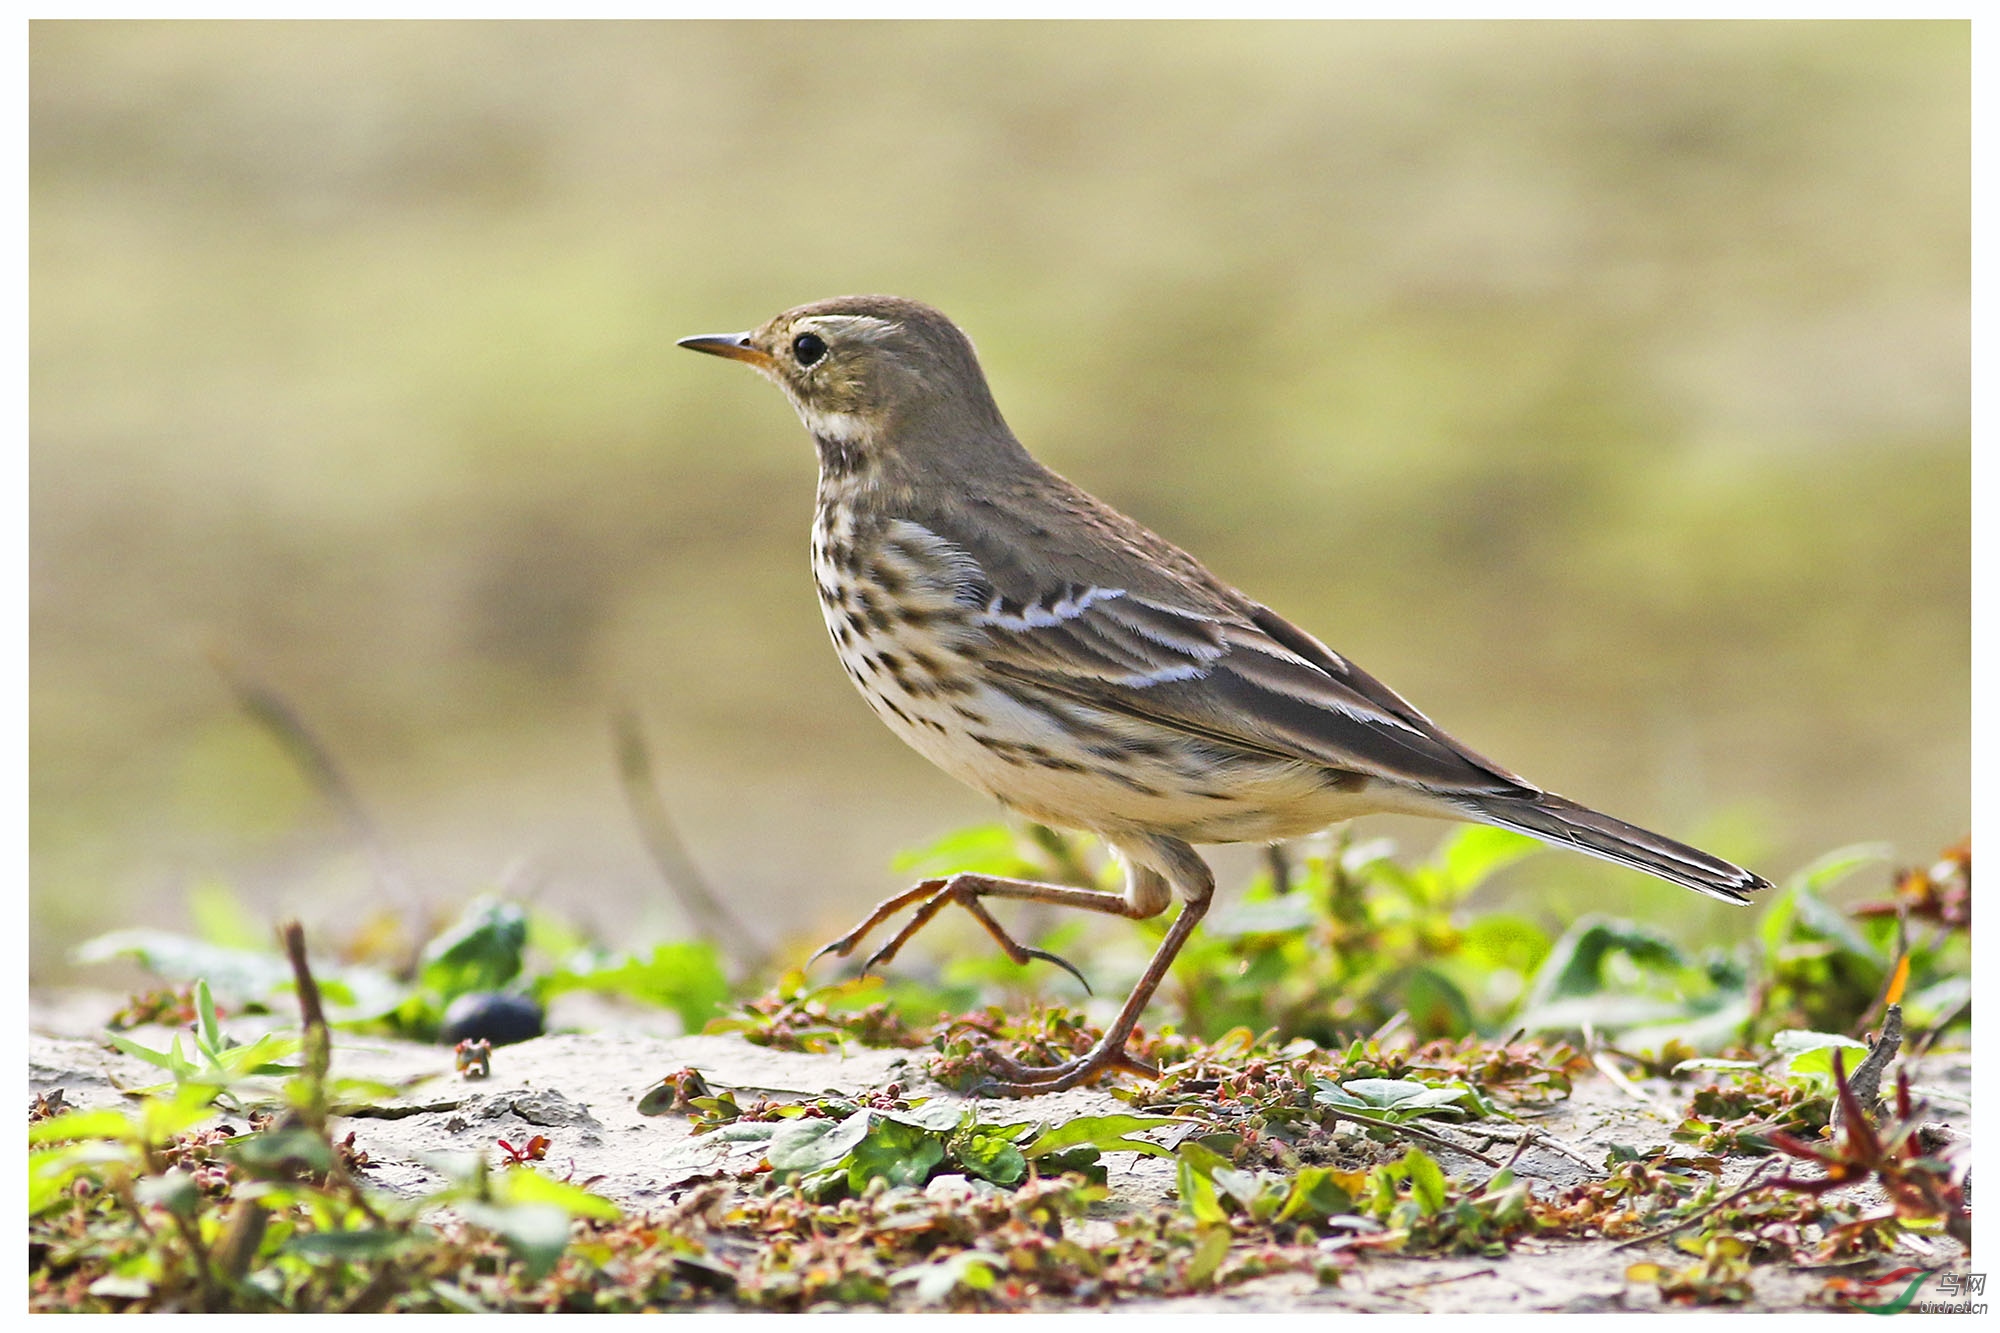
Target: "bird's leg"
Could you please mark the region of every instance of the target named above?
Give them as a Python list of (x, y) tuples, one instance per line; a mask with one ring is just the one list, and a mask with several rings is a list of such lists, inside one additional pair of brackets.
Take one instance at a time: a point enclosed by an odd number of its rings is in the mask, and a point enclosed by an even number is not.
[(844, 958), (872, 931), (910, 903), (920, 903), (909, 922), (863, 963), (862, 973), (892, 961), (903, 946), (947, 905), (956, 901), (966, 909), (1017, 964), (1039, 959), (1061, 966), (1090, 988), (1078, 969), (1051, 953), (1018, 944), (978, 900), (987, 896), (1045, 903), (1128, 917), (1151, 914), (1136, 912), (1125, 896), (1101, 891), (975, 874), (959, 874), (946, 879), (930, 879), (882, 902), (856, 928), (817, 951), (812, 961), (829, 953)]
[(1025, 1096), (1058, 1091), (1092, 1080), (1105, 1071), (1121, 1068), (1149, 1077), (1158, 1077), (1158, 1069), (1126, 1053), (1125, 1044), (1172, 962), (1208, 909), (1209, 897), (1188, 898), (1114, 1022), (1094, 1048), (1077, 1059), (1047, 1068), (1024, 1066), (990, 1053), (985, 1059), (1004, 1076), (975, 1090), (986, 1096)]
[(1213, 876), (1188, 843), (1158, 836), (1145, 839), (1143, 859), (1126, 852), (1131, 874), (1125, 894), (975, 874), (928, 880), (881, 903), (859, 926), (815, 953), (847, 956), (874, 929), (911, 903), (919, 904), (908, 923), (866, 961), (863, 970), (891, 961), (905, 944), (949, 903), (959, 902), (1019, 964), (1036, 957), (1059, 964), (1082, 979), (1075, 969), (1053, 955), (1016, 943), (984, 907), (981, 898), (994, 897), (1072, 907), (1132, 919), (1145, 919), (1165, 910), (1177, 888), (1186, 901), (1105, 1036), (1086, 1054), (1052, 1067), (1025, 1066), (989, 1051), (984, 1058), (1002, 1077), (978, 1089), (983, 1095), (1020, 1096), (1066, 1089), (1117, 1068), (1157, 1078), (1156, 1068), (1126, 1052), (1124, 1046), (1171, 964), (1208, 909), (1213, 890)]
[(909, 904), (932, 895), (944, 887), (947, 881), (943, 879), (930, 879), (921, 882), (902, 893), (884, 900), (854, 929), (817, 950), (807, 965), (830, 953), (838, 957), (846, 957), (858, 943), (883, 922)]

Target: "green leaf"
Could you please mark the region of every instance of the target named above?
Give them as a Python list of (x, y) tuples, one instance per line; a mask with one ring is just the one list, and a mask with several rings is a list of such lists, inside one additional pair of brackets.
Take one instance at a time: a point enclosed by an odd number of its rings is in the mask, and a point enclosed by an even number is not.
[(226, 947), (171, 932), (135, 928), (98, 936), (80, 945), (72, 956), (77, 963), (92, 964), (127, 958), (166, 980), (189, 983), (203, 978), (232, 1005), (263, 999), (292, 981), (288, 962), (274, 954)]
[(267, 1130), (232, 1141), (226, 1148), (226, 1154), (252, 1175), (269, 1178), (286, 1179), (302, 1170), (318, 1175), (331, 1170), (334, 1160), (331, 1147), (326, 1139), (303, 1125), (291, 1125)]
[(1337, 1084), (1325, 1079), (1317, 1079), (1315, 1098), (1316, 1102), (1399, 1122), (1424, 1115), (1435, 1115), (1461, 1119), (1465, 1113), (1463, 1103), (1473, 1094), (1467, 1087), (1433, 1087), (1413, 1080), (1358, 1079)]
[(1216, 1166), (1211, 1173), (1211, 1178), (1220, 1194), (1234, 1200), (1245, 1213), (1253, 1213), (1260, 1196), (1264, 1193), (1264, 1182), (1258, 1173), (1225, 1166)]
[(1773, 1033), (1770, 1044), (1786, 1061), (1786, 1077), (1806, 1080), (1818, 1086), (1830, 1089), (1834, 1086), (1832, 1067), (1834, 1050), (1855, 1052), (1845, 1058), (1844, 1065), (1849, 1074), (1868, 1049), (1867, 1044), (1841, 1034), (1788, 1029)]
[(1445, 840), (1435, 855), (1447, 883), (1457, 888), (1459, 897), (1510, 864), (1545, 849), (1539, 841), (1513, 830), (1483, 825), (1467, 825)]
[(775, 1171), (810, 1171), (829, 1166), (845, 1157), (867, 1134), (871, 1118), (869, 1112), (856, 1112), (843, 1120), (817, 1119), (796, 1120), (783, 1125), (773, 1135), (765, 1157)]
[(1441, 972), (1429, 966), (1415, 965), (1402, 971), (1390, 987), (1399, 1002), (1395, 1005), (1406, 1011), (1418, 1036), (1425, 1040), (1441, 1037), (1461, 1037), (1470, 1034), (1474, 1023), (1470, 1002), (1460, 988)]
[(1028, 1164), (1023, 1152), (1012, 1142), (1009, 1133), (975, 1129), (960, 1136), (952, 1145), (952, 1154), (967, 1173), (1004, 1187), (1013, 1187), (1027, 1176)]
[(203, 979), (195, 982), (195, 997), (199, 1021), (199, 1038), (206, 1052), (212, 1055), (222, 1050), (224, 1041), (217, 1018), (216, 1009), (208, 983)]
[(372, 1228), (366, 1229), (297, 1233), (287, 1238), (281, 1247), (283, 1252), (314, 1259), (336, 1259), (346, 1261), (359, 1261), (388, 1258), (406, 1245), (410, 1238), (406, 1233), (388, 1229)]
[(1076, 1172), (1095, 1184), (1104, 1185), (1108, 1178), (1107, 1169), (1100, 1163), (1101, 1153), (1095, 1146), (1080, 1145), (1058, 1152), (1047, 1153), (1036, 1159), (1033, 1166), (1044, 1176), (1054, 1176), (1069, 1172)]
[(1789, 878), (1785, 886), (1788, 890), (1801, 889), (1818, 895), (1852, 872), (1866, 865), (1890, 862), (1895, 852), (1890, 844), (1877, 842), (1855, 844), (1836, 849), (1821, 856)]
[(1043, 1133), (1021, 1151), (1030, 1161), (1075, 1146), (1088, 1145), (1103, 1151), (1130, 1151), (1158, 1157), (1174, 1157), (1173, 1153), (1159, 1144), (1133, 1136), (1142, 1131), (1187, 1123), (1183, 1118), (1124, 1114), (1078, 1117)]
[(1176, 1186), (1183, 1205), (1199, 1224), (1225, 1223), (1227, 1215), (1217, 1196), (1213, 1173), (1219, 1168), (1226, 1169), (1226, 1162), (1219, 1155), (1197, 1143), (1183, 1143), (1176, 1154)]
[(567, 1181), (559, 1180), (527, 1167), (519, 1167), (500, 1172), (491, 1179), (493, 1197), (498, 1202), (513, 1205), (547, 1205), (559, 1208), (571, 1217), (588, 1217), (606, 1221), (617, 1221), (623, 1214), (617, 1203)]
[(292, 1033), (272, 1031), (263, 1034), (250, 1044), (234, 1046), (222, 1051), (215, 1070), (229, 1078), (261, 1076), (288, 1076), (298, 1071), (296, 1066), (277, 1063), (281, 1059), (297, 1054), (302, 1046), (301, 1039)]
[(938, 1136), (926, 1130), (889, 1120), (882, 1120), (874, 1125), (848, 1155), (847, 1179), (851, 1190), (859, 1194), (871, 1179), (881, 1176), (893, 1186), (920, 1186), (928, 1180), (945, 1158), (945, 1146)]
[(465, 1199), (454, 1205), (465, 1220), (498, 1235), (521, 1261), (531, 1281), (538, 1281), (553, 1269), (568, 1245), (571, 1232), (571, 1217), (564, 1209), (553, 1204), (535, 1203), (500, 1205)]
[(177, 1032), (174, 1038), (174, 1047), (169, 1051), (162, 1051), (147, 1047), (118, 1033), (108, 1032), (104, 1034), (106, 1042), (119, 1051), (171, 1072), (176, 1072), (178, 1067), (187, 1065), (185, 1059), (179, 1056)]
[(780, 1126), (775, 1122), (737, 1121), (722, 1125), (710, 1132), (706, 1137), (713, 1141), (726, 1142), (763, 1142), (771, 1140)]
[(1227, 1256), (1233, 1237), (1230, 1227), (1225, 1222), (1207, 1224), (1202, 1230), (1194, 1254), (1190, 1259), (1185, 1276), (1188, 1286), (1203, 1287), (1210, 1283)]
[[(1971, 998), (1971, 985), (1969, 976), (1951, 976), (1904, 996), (1903, 1008), (1912, 1029), (1928, 1027), (1950, 1016)], [(1967, 1021), (1969, 1015), (1961, 1015), (1960, 1021)]]
[(211, 1086), (176, 1087), (171, 1096), (149, 1096), (141, 1102), (139, 1119), (141, 1139), (149, 1144), (160, 1145), (211, 1116), (218, 1091)]
[(891, 863), (898, 875), (939, 876), (960, 873), (977, 873), (1009, 878), (1034, 878), (1042, 870), (1023, 856), (1014, 831), (1005, 824), (991, 823), (953, 831), (925, 847), (901, 853)]
[(1354, 1206), (1354, 1198), (1332, 1169), (1323, 1167), (1304, 1167), (1298, 1171), (1276, 1220), (1287, 1221), (1308, 1211), (1323, 1218), (1351, 1212)]
[(499, 990), (520, 973), (527, 934), (527, 916), (519, 904), (484, 896), (469, 904), (458, 920), (434, 938), (423, 948), (420, 983), (447, 1004), (461, 994)]
[[(875, 1112), (882, 1118), (918, 1128), (938, 1132), (952, 1131), (969, 1122), (975, 1113), (971, 1107), (939, 1099), (931, 1099), (909, 1110), (891, 1110)], [(1024, 1126), (1009, 1126), (1011, 1130)]]
[(962, 1286), (972, 1290), (988, 1290), (993, 1286), (997, 1272), (1006, 1271), (1005, 1257), (979, 1250), (965, 1250), (944, 1258), (903, 1267), (889, 1275), (891, 1286), (914, 1285), (916, 1298), (925, 1305), (942, 1305)]
[(1412, 1195), (1426, 1216), (1433, 1216), (1442, 1211), (1446, 1197), (1446, 1183), (1445, 1176), (1435, 1160), (1417, 1148), (1411, 1147), (1399, 1164), (1407, 1172), (1412, 1188)]
[(721, 1014), (730, 997), (730, 987), (716, 947), (707, 941), (661, 942), (647, 956), (628, 955), (579, 969), (571, 968), (553, 972), (540, 979), (535, 986), (536, 997), (544, 1002), (558, 994), (578, 990), (618, 994), (642, 1003), (674, 1010), (686, 1032), (700, 1032), (710, 1020)]
[(1685, 1073), (1702, 1071), (1717, 1072), (1733, 1072), (1757, 1070), (1762, 1067), (1758, 1062), (1707, 1057), (1682, 1060), (1669, 1070), (1670, 1076), (1678, 1076)]
[(133, 1185), (134, 1196), (143, 1204), (158, 1206), (173, 1214), (186, 1218), (194, 1217), (200, 1198), (200, 1190), (191, 1174), (182, 1170), (171, 1170), (162, 1174), (143, 1177)]
[(92, 1140), (65, 1147), (31, 1151), (29, 1158), (29, 1215), (37, 1216), (52, 1207), (72, 1201), (71, 1187), (79, 1175), (103, 1166), (118, 1165), (128, 1174), (144, 1168), (143, 1160), (136, 1147), (126, 1144)]
[(137, 1123), (124, 1112), (113, 1108), (71, 1110), (30, 1125), (28, 1129), (29, 1146), (77, 1140), (119, 1140), (136, 1141), (139, 1137)]
[[(225, 946), (200, 939), (158, 930), (125, 930), (96, 937), (78, 947), (72, 956), (78, 963), (99, 963), (125, 958), (166, 980), (180, 983), (205, 982), (222, 1003), (236, 1008), (252, 1003), (269, 1004), (291, 994), (295, 982), (288, 962), (274, 953)], [(379, 971), (360, 967), (336, 967), (320, 961), (314, 965), (331, 1022), (356, 1022), (384, 1015), (402, 1003), (408, 991)]]
[(136, 1115), (112, 1108), (74, 1110), (28, 1126), (29, 1146), (76, 1140), (115, 1140), (134, 1143), (160, 1144), (209, 1117), (216, 1092), (211, 1087), (178, 1088), (171, 1096), (149, 1096), (141, 1101)]
[(1836, 1047), (1866, 1049), (1865, 1044), (1844, 1034), (1816, 1032), (1797, 1029), (1786, 1029), (1775, 1032), (1771, 1038), (1771, 1047), (1781, 1055), (1791, 1058), (1810, 1052)]
[(1678, 1011), (1652, 1027), (1629, 1027), (1621, 1038), (1621, 1044), (1630, 1050), (1642, 1052), (1661, 1050), (1669, 1041), (1676, 1039), (1696, 1049), (1717, 1049), (1731, 1043), (1752, 1021), (1753, 1001), (1746, 989), (1721, 994), (1701, 1003), (1682, 1003)]
[(1624, 953), (1643, 968), (1670, 969), (1685, 966), (1685, 959), (1669, 937), (1649, 927), (1630, 921), (1593, 915), (1581, 918), (1558, 940), (1532, 982), (1522, 1008), (1530, 1011), (1560, 999), (1599, 995), (1605, 988), (1603, 970), (1606, 958), (1614, 952)]

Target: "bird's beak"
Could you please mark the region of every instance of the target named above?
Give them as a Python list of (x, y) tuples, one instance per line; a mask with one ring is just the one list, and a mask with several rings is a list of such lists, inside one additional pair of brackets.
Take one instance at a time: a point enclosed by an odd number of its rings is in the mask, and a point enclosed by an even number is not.
[(753, 344), (750, 333), (744, 333), (694, 336), (678, 340), (678, 345), (685, 348), (747, 363), (759, 369), (768, 370), (775, 364), (771, 356)]

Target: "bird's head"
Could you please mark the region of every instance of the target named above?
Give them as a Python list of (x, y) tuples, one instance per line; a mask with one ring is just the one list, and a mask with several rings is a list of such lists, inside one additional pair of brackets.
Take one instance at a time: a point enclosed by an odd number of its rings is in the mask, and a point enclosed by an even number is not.
[(918, 465), (948, 466), (956, 455), (993, 443), (1018, 449), (1003, 423), (969, 339), (941, 312), (920, 303), (890, 296), (854, 296), (830, 299), (787, 310), (750, 332), (681, 338), (682, 347), (745, 362), (782, 387), (820, 448), (823, 466), (853, 469), (894, 459)]

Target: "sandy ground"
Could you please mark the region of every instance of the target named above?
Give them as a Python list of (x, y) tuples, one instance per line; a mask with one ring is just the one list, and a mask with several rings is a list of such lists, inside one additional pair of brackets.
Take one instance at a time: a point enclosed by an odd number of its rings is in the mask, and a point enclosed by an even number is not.
[[(717, 1090), (733, 1089), (740, 1104), (856, 1092), (901, 1082), (907, 1093), (963, 1100), (926, 1079), (921, 1053), (855, 1048), (845, 1055), (775, 1052), (726, 1035), (668, 1036), (616, 1027), (584, 1034), (556, 1034), (495, 1051), (489, 1079), (460, 1079), (448, 1049), (377, 1038), (339, 1037), (335, 1045), (334, 1074), (415, 1084), (370, 1115), (342, 1119), (336, 1133), (352, 1132), (373, 1163), (366, 1174), (379, 1188), (412, 1192), (442, 1183), (422, 1158), (437, 1152), (473, 1152), (500, 1161), (496, 1141), (549, 1137), (548, 1162), (630, 1209), (663, 1208), (693, 1185), (750, 1171), (762, 1155), (763, 1145), (722, 1143), (692, 1134), (684, 1117), (640, 1115), (637, 1100), (662, 1076), (692, 1066)], [(1273, 1275), (1205, 1296), (1129, 1303), (1119, 1308), (1267, 1310), (1335, 1309), (1444, 1312), (1642, 1310), (1661, 1306), (1654, 1287), (1624, 1280), (1627, 1266), (1646, 1259), (1682, 1265), (1690, 1261), (1660, 1242), (1619, 1250), (1609, 1242), (1526, 1242), (1501, 1259), (1370, 1256), (1336, 1286), (1319, 1286), (1309, 1275)], [(1514, 1168), (1541, 1191), (1590, 1179), (1614, 1142), (1643, 1150), (1666, 1142), (1688, 1091), (1661, 1083), (1622, 1089), (1605, 1078), (1580, 1079), (1573, 1096), (1530, 1122), (1576, 1155), (1539, 1145), (1526, 1149)], [(28, 1050), (30, 1096), (61, 1087), (70, 1105), (117, 1104), (124, 1089), (157, 1081), (152, 1067), (106, 1048), (90, 1035), (105, 1011), (93, 998), (71, 996), (36, 1005)], [(1075, 1226), (1108, 1229), (1119, 1212), (1172, 1197), (1172, 1165), (1163, 1160), (1118, 1153), (1108, 1157), (1113, 1198)], [(1025, 1102), (981, 1101), (982, 1119), (1059, 1121), (1130, 1109), (1102, 1090), (1078, 1089)], [(1802, 1310), (1830, 1274), (1760, 1265), (1751, 1309)], [(1970, 1099), (1970, 1056), (1932, 1054), (1913, 1074), (1914, 1080)], [(1963, 1268), (1958, 1247), (1942, 1239), (1897, 1260), (1929, 1268)], [(1456, 1176), (1484, 1173), (1476, 1163), (1444, 1153), (1446, 1169)], [(1945, 1109), (1931, 1115), (1970, 1135), (1970, 1115)], [(1740, 1180), (1755, 1164), (1748, 1159), (1729, 1163), (1728, 1180)], [(134, 1039), (163, 1048), (168, 1035), (140, 1029)], [(1476, 1128), (1458, 1136), (1476, 1145)]]

